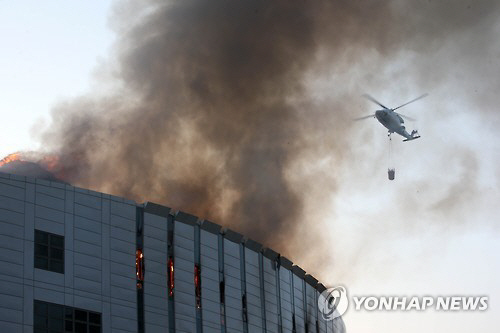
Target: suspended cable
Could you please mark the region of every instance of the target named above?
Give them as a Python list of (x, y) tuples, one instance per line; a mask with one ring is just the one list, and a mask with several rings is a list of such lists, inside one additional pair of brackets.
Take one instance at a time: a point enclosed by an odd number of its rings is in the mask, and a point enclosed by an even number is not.
[(393, 153), (392, 140), (391, 135), (389, 135), (388, 150), (388, 176), (389, 180), (394, 180), (395, 176), (395, 169), (393, 165)]

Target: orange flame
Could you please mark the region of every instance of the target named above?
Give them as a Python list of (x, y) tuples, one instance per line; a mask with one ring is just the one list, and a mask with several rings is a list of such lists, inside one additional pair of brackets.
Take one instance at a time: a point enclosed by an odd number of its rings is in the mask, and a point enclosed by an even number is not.
[(21, 160), (21, 154), (20, 152), (16, 152), (8, 155), (1, 160), (0, 161), (0, 167), (4, 165), (12, 162)]
[(57, 171), (58, 167), (60, 166), (59, 161), (59, 157), (55, 155), (45, 155), (38, 163), (41, 165), (47, 170), (51, 172)]
[(41, 153), (27, 151), (29, 152), (18, 152), (12, 153), (0, 160), (0, 167), (1, 167), (12, 162), (19, 161), (23, 161), (35, 163), (42, 167), (48, 171), (53, 172), (57, 171), (60, 166), (60, 158), (56, 155), (48, 155)]

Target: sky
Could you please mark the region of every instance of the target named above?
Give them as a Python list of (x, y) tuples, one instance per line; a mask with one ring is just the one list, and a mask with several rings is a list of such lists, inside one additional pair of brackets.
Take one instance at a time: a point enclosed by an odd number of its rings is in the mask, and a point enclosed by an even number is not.
[[(326, 27), (321, 33), (312, 33), (320, 47), (308, 45), (308, 32), (316, 30), (306, 18), (302, 23), (303, 36), (280, 40), (283, 49), (272, 49), (300, 70), (280, 72), (279, 60), (264, 69), (278, 68), (270, 83), (300, 80), (301, 86), (287, 85), (282, 90), (272, 91), (295, 109), (291, 117), (282, 118), (272, 107), (273, 95), (255, 98), (264, 91), (253, 87), (253, 82), (263, 82), (259, 76), (243, 82), (247, 85), (235, 93), (276, 115), (266, 120), (275, 128), (282, 127), (294, 133), (260, 131), (260, 118), (224, 113), (231, 122), (245, 121), (245, 128), (235, 128), (235, 133), (244, 133), (247, 126), (259, 133), (259, 144), (279, 147), (252, 156), (255, 146), (238, 144), (192, 125), (218, 116), (215, 111), (199, 115), (194, 99), (207, 103), (205, 96), (226, 87), (224, 80), (232, 81), (231, 70), (221, 75), (201, 66), (186, 67), (174, 49), (145, 42), (136, 50), (128, 46), (149, 38), (161, 22), (175, 22), (161, 29), (189, 28), (181, 22), (190, 7), (181, 7), (165, 16), (153, 17), (152, 24), (139, 24), (138, 30), (129, 30), (127, 24), (148, 15), (129, 4), (112, 6), (111, 1), (62, 2), (51, 1), (0, 2), (0, 97), (0, 114), (5, 128), (0, 132), (0, 156), (17, 151), (54, 149), (72, 157), (59, 142), (80, 139), (98, 152), (85, 161), (91, 173), (76, 178), (79, 185), (144, 200), (149, 198), (140, 189), (88, 182), (84, 178), (108, 166), (101, 158), (111, 151), (94, 145), (94, 137), (114, 142), (106, 126), (74, 127), (73, 123), (106, 123), (108, 117), (124, 116), (120, 124), (126, 127), (142, 118), (133, 117), (136, 107), (145, 118), (158, 119), (154, 103), (163, 104), (152, 81), (173, 91), (168, 100), (190, 110), (188, 118), (178, 111), (169, 117), (182, 131), (175, 132), (177, 141), (163, 140), (169, 156), (192, 167), (205, 162), (212, 173), (252, 164), (252, 159), (277, 159), (286, 166), (282, 183), (264, 179), (258, 184), (270, 193), (280, 194), (283, 185), (308, 194), (299, 200), (285, 190), (287, 207), (300, 203), (299, 222), (274, 248), (330, 286), (343, 284), (351, 295), (398, 295), (402, 296), (489, 295), (490, 305), (488, 312), (369, 312), (350, 309), (344, 317), (348, 332), (493, 331), (500, 325), (498, 303), (500, 295), (499, 228), (498, 214), (500, 149), (498, 100), (500, 65), (500, 55), (498, 7), (492, 2), (430, 2), (418, 8), (403, 2), (380, 8), (347, 8), (343, 15), (375, 16), (370, 21), (346, 20), (341, 32)], [(396, 134), (392, 138), (392, 156), (388, 156), (389, 144), (386, 131), (374, 118), (353, 123), (352, 119), (373, 113), (378, 107), (360, 96), (366, 92), (393, 108), (426, 92), (429, 96), (398, 111), (418, 120), (406, 123), (408, 129), (418, 128), (421, 138), (404, 144)], [(184, 165), (157, 157), (152, 173), (167, 167), (173, 176), (162, 180), (174, 187), (198, 182), (225, 189), (211, 193), (224, 202), (215, 215), (224, 220), (228, 211), (243, 215), (249, 209), (230, 210), (241, 174), (236, 172), (213, 181), (185, 178)], [(168, 76), (178, 68), (186, 70), (172, 79), (181, 89), (149, 72), (157, 52), (165, 52), (177, 67), (168, 68)], [(213, 61), (201, 38), (197, 48), (213, 69), (235, 66), (231, 57)], [(183, 198), (165, 196), (160, 189), (150, 193), (166, 205), (182, 206)], [(174, 147), (180, 142), (201, 155), (202, 159), (188, 157)], [(207, 18), (207, 41), (218, 44), (217, 29), (211, 29)], [(247, 234), (264, 229), (236, 223), (234, 228)], [(214, 159), (238, 157), (231, 165), (214, 164)], [(117, 108), (97, 117), (85, 109), (106, 109)], [(207, 9), (196, 11), (196, 18), (218, 14)], [(211, 99), (215, 110), (226, 107), (225, 101)], [(285, 28), (292, 15), (281, 18), (275, 26)], [(253, 213), (258, 214), (263, 201), (251, 201)], [(396, 180), (387, 180), (388, 167), (396, 168)], [(242, 105), (227, 93), (229, 108)], [(184, 195), (197, 195), (200, 187), (194, 186)], [(194, 75), (194, 80), (184, 87), (184, 76)], [(134, 174), (135, 170), (112, 170), (124, 175)], [(363, 22), (373, 30), (356, 30)], [(205, 84), (202, 75), (209, 76), (214, 84)], [(285, 225), (272, 226), (277, 233), (282, 232)], [(201, 209), (195, 213), (202, 217), (210, 212)], [(144, 95), (153, 101), (142, 107)], [(90, 138), (75, 128), (96, 134)], [(208, 129), (220, 132), (219, 122)], [(234, 35), (245, 40), (244, 29)], [(117, 96), (133, 108), (117, 103)], [(193, 89), (198, 93), (189, 95), (184, 89)], [(175, 96), (189, 96), (189, 103)], [(79, 137), (67, 136), (68, 128)], [(256, 30), (267, 28), (265, 20)], [(285, 212), (275, 217), (291, 218)], [(173, 46), (185, 47), (175, 39)], [(145, 141), (154, 141), (154, 137), (144, 136)], [(277, 149), (289, 143), (293, 148)], [(189, 55), (198, 60), (197, 52)]]
[(2, 43), (2, 51), (0, 55), (0, 89), (1, 93), (0, 106), (4, 124), (12, 124), (5, 127), (0, 135), (0, 155), (4, 156), (16, 150), (34, 149), (38, 147), (31, 134), (36, 132), (48, 121), (51, 108), (61, 99), (76, 96), (89, 88), (91, 78), (100, 61), (107, 57), (114, 38), (112, 31), (108, 26), (108, 18), (110, 11), (110, 1), (71, 2), (47, 1), (42, 4), (35, 1), (0, 1), (1, 17), (0, 28), (0, 39)]

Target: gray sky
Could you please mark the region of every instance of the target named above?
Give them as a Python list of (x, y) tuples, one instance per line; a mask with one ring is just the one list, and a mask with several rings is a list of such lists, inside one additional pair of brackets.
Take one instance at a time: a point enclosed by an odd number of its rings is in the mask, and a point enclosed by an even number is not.
[[(295, 193), (307, 193), (296, 212), (299, 223), (290, 222), (294, 230), (275, 248), (329, 285), (344, 284), (352, 295), (489, 295), (491, 308), (485, 313), (392, 312), (384, 313), (348, 312), (345, 318), (349, 332), (451, 331), (462, 332), (473, 331), (492, 332), (499, 324), (497, 302), (500, 292), (496, 282), (500, 279), (498, 202), (499, 198), (500, 154), (498, 98), (500, 70), (500, 21), (496, 1), (435, 1), (411, 5), (401, 2), (370, 8), (362, 4), (335, 8), (341, 25), (329, 24), (331, 17), (319, 15), (313, 21), (303, 18), (304, 35), (283, 39), (283, 48), (295, 51), (286, 59), (301, 69), (291, 73), (277, 69), (276, 80), (291, 78), (300, 80), (301, 87), (290, 85), (282, 93), (284, 104), (293, 106), (293, 114), (271, 127), (288, 126), (294, 133), (290, 139), (284, 133), (267, 137), (267, 132), (258, 132), (263, 145), (276, 145), (277, 158), (284, 165), (277, 191), (286, 184), (289, 205), (297, 201)], [(123, 18), (135, 12), (129, 5), (116, 6), (112, 16), (110, 2), (92, 1), (65, 5), (55, 1), (19, 3), (0, 1), (0, 33), (2, 44), (0, 86), (0, 112), (7, 126), (0, 134), (0, 156), (19, 150), (52, 149), (57, 146), (47, 135), (59, 140), (67, 125), (59, 119), (69, 119), (89, 105), (98, 109), (118, 105), (111, 115), (135, 111), (112, 102), (122, 86), (145, 93), (145, 87), (139, 85), (143, 71), (129, 70), (147, 51), (132, 54), (124, 45), (132, 45), (138, 32), (156, 31), (157, 26), (144, 24), (141, 29), (130, 32)], [(388, 106), (397, 106), (425, 92), (430, 93), (429, 97), (401, 109), (402, 113), (419, 120), (407, 123), (407, 128), (417, 127), (422, 137), (416, 141), (402, 143), (399, 137), (393, 136), (393, 165), (396, 169), (396, 181), (387, 181), (388, 149), (386, 130), (374, 119), (353, 123), (350, 119), (372, 113), (378, 108), (360, 96), (367, 92)], [(231, 178), (217, 178), (216, 184), (224, 190), (199, 196), (215, 195), (225, 203), (217, 213), (223, 218), (238, 188), (233, 186), (239, 179), (237, 172)], [(198, 147), (214, 149), (213, 154), (228, 158), (219, 148), (227, 145), (214, 139), (208, 147), (192, 135), (183, 138), (195, 152)], [(145, 196), (139, 190), (83, 183), (88, 186), (119, 195)], [(159, 160), (157, 168), (167, 165), (178, 178), (164, 180), (175, 186), (174, 180), (185, 186), (187, 179), (168, 161)], [(315, 38), (315, 45), (303, 44), (305, 51), (298, 51), (296, 44), (308, 40), (309, 35)], [(186, 157), (165, 140), (170, 156)], [(234, 222), (236, 230), (252, 233), (252, 227)], [(204, 94), (203, 79), (197, 78), (198, 85), (191, 86), (200, 94)], [(272, 109), (268, 101), (259, 97), (255, 106)], [(96, 172), (107, 164), (94, 154)], [(252, 93), (261, 94), (262, 90), (244, 89), (250, 93), (242, 97), (254, 101)], [(221, 167), (206, 155), (211, 172)], [(293, 9), (277, 26), (285, 28)], [(187, 6), (176, 13), (192, 18)], [(255, 154), (259, 158), (273, 158), (273, 149), (267, 154)], [(170, 206), (172, 201), (182, 203), (182, 197), (161, 202)], [(258, 118), (245, 117), (239, 119), (258, 124)], [(217, 36), (218, 29), (209, 29), (208, 36)], [(266, 20), (261, 20), (257, 28), (266, 29)], [(166, 11), (167, 16), (174, 23), (177, 16)], [(200, 160), (189, 158), (190, 166), (199, 164)], [(278, 149), (289, 142), (293, 149)], [(187, 194), (198, 193), (194, 185)], [(208, 131), (201, 138), (214, 138)], [(236, 146), (234, 153), (249, 146)], [(159, 51), (152, 45), (149, 55)], [(98, 128), (96, 132), (100, 138), (104, 129)], [(254, 210), (262, 209), (256, 200)], [(217, 100), (215, 106), (226, 105)]]

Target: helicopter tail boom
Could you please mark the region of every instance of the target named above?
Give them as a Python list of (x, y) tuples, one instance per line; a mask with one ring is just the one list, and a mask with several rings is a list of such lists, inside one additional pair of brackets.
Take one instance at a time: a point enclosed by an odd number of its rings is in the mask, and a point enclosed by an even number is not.
[(416, 136), (409, 138), (403, 140), (403, 142), (410, 141), (415, 139), (420, 138), (419, 134), (418, 136)]
[(406, 139), (403, 140), (403, 142), (413, 140), (419, 138), (420, 138), (420, 136), (416, 130), (413, 130), (411, 134), (411, 135), (406, 136)]

